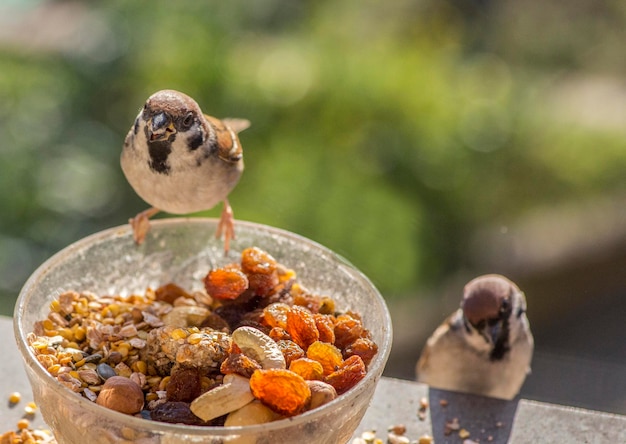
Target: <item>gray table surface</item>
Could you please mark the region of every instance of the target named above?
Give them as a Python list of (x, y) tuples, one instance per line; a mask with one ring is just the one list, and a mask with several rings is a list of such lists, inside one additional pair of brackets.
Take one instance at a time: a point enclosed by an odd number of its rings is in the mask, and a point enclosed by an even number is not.
[[(422, 435), (427, 434), (434, 437), (436, 443), (464, 443), (458, 431), (445, 435), (446, 423), (458, 417), (459, 427), (468, 431), (470, 440), (485, 443), (626, 443), (626, 416), (615, 415), (524, 400), (504, 401), (431, 389), (422, 384), (398, 379), (382, 378), (377, 388), (372, 403), (354, 436), (359, 436), (366, 431), (376, 431), (376, 436), (387, 442), (387, 430), (391, 425), (404, 424), (407, 430), (406, 436), (414, 443)], [(24, 416), (24, 408), (27, 402), (32, 401), (32, 395), (14, 339), (11, 318), (0, 317), (0, 430), (0, 434), (16, 428), (17, 421)], [(14, 406), (9, 406), (8, 399), (13, 390), (22, 393), (22, 401)], [(34, 428), (46, 428), (40, 413), (29, 419)], [(428, 399), (429, 406), (423, 419), (418, 418), (421, 398)], [(448, 401), (446, 406), (441, 405), (441, 400)]]

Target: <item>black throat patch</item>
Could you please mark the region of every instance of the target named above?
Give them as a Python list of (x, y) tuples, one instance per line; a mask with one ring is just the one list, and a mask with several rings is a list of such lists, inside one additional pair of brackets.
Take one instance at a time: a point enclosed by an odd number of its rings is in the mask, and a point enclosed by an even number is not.
[[(169, 174), (170, 168), (168, 162), (168, 158), (172, 150), (171, 145), (176, 135), (172, 135), (168, 140), (164, 140), (148, 142), (148, 150), (150, 158), (149, 162), (149, 166), (151, 170), (157, 173), (166, 175)], [(146, 136), (148, 139), (148, 133), (146, 127)]]
[(169, 173), (170, 167), (168, 163), (168, 158), (171, 151), (171, 143), (168, 141), (156, 141), (148, 144), (148, 148), (150, 157), (149, 165), (151, 169), (157, 173), (168, 175)]
[(502, 325), (500, 334), (495, 342), (494, 347), (490, 354), (490, 359), (493, 361), (498, 361), (503, 359), (506, 354), (510, 351), (510, 346), (509, 341), (510, 331), (509, 318), (507, 317), (502, 320)]

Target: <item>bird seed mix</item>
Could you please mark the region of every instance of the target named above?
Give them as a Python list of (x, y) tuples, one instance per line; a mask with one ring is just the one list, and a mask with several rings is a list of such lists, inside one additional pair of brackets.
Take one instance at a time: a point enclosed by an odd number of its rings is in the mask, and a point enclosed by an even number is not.
[(70, 390), (97, 404), (128, 414), (163, 422), (213, 426), (261, 423), (295, 415), (326, 403), (353, 387), (366, 375), (368, 365), (377, 352), (377, 346), (356, 312), (336, 312), (334, 299), (313, 294), (297, 282), (295, 272), (279, 264), (266, 252), (254, 247), (243, 250), (240, 262), (209, 271), (204, 280), (205, 291), (192, 293), (172, 283), (127, 297), (67, 291), (51, 302), (47, 318), (37, 322), (28, 337), (28, 342), (36, 358), (54, 378)]

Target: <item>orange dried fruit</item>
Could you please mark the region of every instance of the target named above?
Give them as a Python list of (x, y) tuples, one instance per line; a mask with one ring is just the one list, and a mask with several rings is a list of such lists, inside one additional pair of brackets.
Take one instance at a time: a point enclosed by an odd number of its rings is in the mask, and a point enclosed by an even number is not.
[(267, 306), (263, 309), (262, 319), (264, 323), (271, 327), (279, 327), (285, 329), (287, 320), (287, 313), (292, 309), (289, 305), (285, 303), (277, 302), (278, 303), (273, 303)]
[(250, 379), (250, 388), (255, 398), (256, 398), (276, 412), (286, 416), (293, 416), (303, 411), (311, 397), (311, 391), (306, 381), (299, 375), (291, 371), (283, 369), (265, 369), (254, 372)]
[(346, 359), (351, 356), (356, 355), (360, 356), (364, 362), (367, 367), (371, 361), (378, 351), (378, 347), (376, 343), (368, 338), (358, 338), (351, 344), (347, 346), (344, 350), (343, 354)]
[(278, 340), (277, 343), (285, 359), (287, 369), (293, 360), (301, 358), (305, 356), (305, 353), (301, 347), (294, 342), (290, 340)]
[(335, 341), (334, 326), (333, 317), (330, 315), (318, 314), (320, 313), (314, 315), (315, 322), (319, 333), (319, 341), (325, 342), (333, 344)]
[(344, 361), (342, 365), (334, 372), (325, 377), (325, 382), (326, 382), (334, 387), (338, 394), (342, 394), (356, 385), (359, 381), (365, 377), (366, 373), (366, 368), (364, 363), (360, 356), (354, 355)]
[(248, 288), (249, 284), (247, 276), (240, 269), (229, 267), (231, 268), (220, 268), (211, 270), (204, 279), (205, 288), (208, 294), (216, 299), (225, 300), (230, 300), (235, 299), (243, 293)]
[(247, 274), (271, 274), (276, 272), (277, 268), (277, 262), (271, 255), (257, 247), (251, 247), (242, 251), (241, 258), (241, 269)]
[(279, 282), (278, 277), (276, 273), (270, 274), (248, 274), (249, 288), (253, 291), (255, 295), (259, 296), (264, 297), (268, 296), (275, 292), (275, 288)]
[(286, 330), (292, 338), (292, 340), (305, 350), (314, 342), (319, 339), (319, 335), (313, 315), (305, 308), (300, 306), (293, 306), (287, 314)]
[(312, 313), (318, 313), (322, 305), (322, 298), (319, 296), (310, 294), (310, 293), (303, 292), (295, 295), (294, 298), (294, 305), (302, 306), (308, 309)]
[(334, 329), (335, 337), (335, 345), (341, 349), (343, 349), (350, 344), (367, 333), (364, 329), (360, 320), (348, 314), (342, 314), (337, 317)]
[(295, 360), (290, 363), (289, 370), (294, 372), (301, 376), (306, 380), (323, 380), (324, 374), (322, 365), (317, 361), (307, 358), (300, 358)]
[(331, 344), (319, 341), (316, 341), (309, 346), (306, 352), (307, 358), (317, 361), (321, 364), (325, 375), (328, 375), (338, 369), (343, 364), (343, 357), (341, 352), (338, 348)]
[(273, 327), (270, 331), (268, 335), (275, 341), (284, 340), (291, 340), (291, 336), (282, 328), (278, 327)]
[(249, 357), (241, 353), (230, 353), (228, 357), (221, 363), (220, 372), (223, 374), (235, 373), (248, 378), (257, 370), (262, 368), (261, 365)]

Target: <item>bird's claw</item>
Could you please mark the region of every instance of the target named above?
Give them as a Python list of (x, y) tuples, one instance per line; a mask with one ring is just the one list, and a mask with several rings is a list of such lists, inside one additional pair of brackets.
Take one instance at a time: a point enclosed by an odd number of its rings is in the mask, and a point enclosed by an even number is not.
[(232, 209), (229, 204), (228, 200), (224, 200), (223, 208), (216, 232), (216, 238), (220, 238), (224, 235), (224, 250), (226, 256), (230, 248), (230, 240), (235, 238), (234, 221), (234, 217)]
[(139, 213), (133, 218), (129, 219), (129, 223), (133, 231), (133, 239), (137, 245), (141, 245), (144, 241), (147, 234), (150, 228), (150, 223), (149, 218), (155, 215), (159, 210), (155, 208), (151, 208)]

